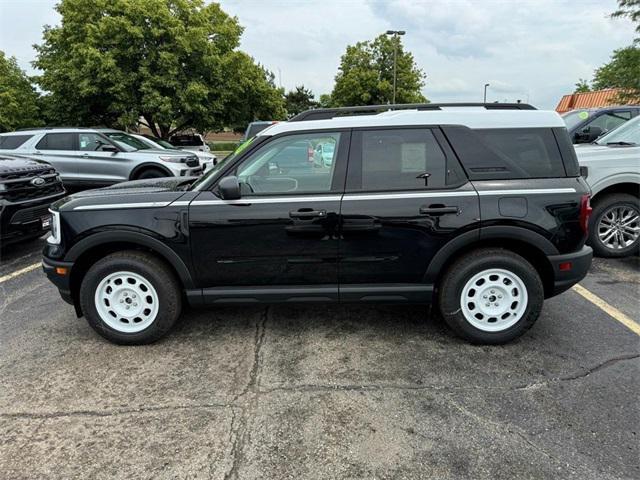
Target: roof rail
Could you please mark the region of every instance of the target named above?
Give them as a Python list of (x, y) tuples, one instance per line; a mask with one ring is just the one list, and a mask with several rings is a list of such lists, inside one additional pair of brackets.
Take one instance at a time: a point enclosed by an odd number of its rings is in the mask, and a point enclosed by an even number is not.
[(521, 103), (419, 103), (415, 104), (372, 105), (364, 106), (313, 109), (302, 112), (288, 120), (289, 122), (298, 121), (318, 120), (329, 119), (342, 116), (348, 116), (367, 115), (396, 110), (441, 110), (441, 107), (483, 107), (488, 110), (533, 110), (537, 109), (529, 104)]
[(85, 127), (63, 126), (49, 127), (51, 126), (47, 127), (29, 127), (16, 129), (15, 131), (22, 131), (43, 130), (47, 130), (68, 129), (94, 129), (91, 127)]

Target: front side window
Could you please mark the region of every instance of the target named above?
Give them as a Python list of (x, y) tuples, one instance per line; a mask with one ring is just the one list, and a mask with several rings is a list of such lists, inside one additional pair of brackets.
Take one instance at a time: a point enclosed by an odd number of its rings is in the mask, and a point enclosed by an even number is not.
[(71, 151), (76, 150), (75, 141), (76, 134), (72, 133), (48, 133), (40, 140), (36, 146), (36, 149), (41, 150), (58, 150)]
[(149, 145), (134, 137), (123, 132), (107, 132), (106, 134), (110, 139), (114, 140), (120, 144), (124, 144), (134, 149), (139, 150), (143, 150), (150, 149)]
[(601, 145), (614, 144), (619, 144), (640, 145), (640, 117), (636, 117), (634, 120), (627, 122), (614, 131), (600, 138), (597, 143)]
[(361, 151), (362, 172), (361, 185), (361, 190), (368, 191), (403, 190), (416, 190), (430, 188), (443, 188), (447, 182), (446, 156), (438, 143), (431, 129), (414, 129), (369, 130), (360, 132), (354, 138), (354, 142), (358, 144), (356, 149)]
[(105, 140), (100, 136), (94, 133), (80, 133), (78, 136), (78, 143), (80, 151), (101, 151), (102, 146), (106, 144)]
[(33, 135), (8, 135), (6, 136), (0, 136), (0, 149), (13, 150), (17, 148), (23, 144), (29, 139), (33, 137)]
[(276, 139), (268, 143), (247, 158), (238, 168), (236, 174), (240, 182), (243, 194), (261, 194), (323, 192), (331, 191), (331, 184), (341, 133), (315, 133), (292, 135)]

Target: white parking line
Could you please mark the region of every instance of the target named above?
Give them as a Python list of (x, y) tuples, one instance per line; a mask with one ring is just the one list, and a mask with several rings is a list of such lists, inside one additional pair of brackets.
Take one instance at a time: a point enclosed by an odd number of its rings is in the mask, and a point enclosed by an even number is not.
[(583, 297), (591, 302), (617, 321), (619, 322), (635, 333), (640, 336), (640, 324), (635, 321), (611, 305), (585, 288), (579, 285), (575, 285), (571, 288)]
[(38, 262), (11, 273), (4, 276), (0, 277), (0, 283), (3, 283), (16, 277), (25, 273), (27, 273), (41, 267), (42, 263)]

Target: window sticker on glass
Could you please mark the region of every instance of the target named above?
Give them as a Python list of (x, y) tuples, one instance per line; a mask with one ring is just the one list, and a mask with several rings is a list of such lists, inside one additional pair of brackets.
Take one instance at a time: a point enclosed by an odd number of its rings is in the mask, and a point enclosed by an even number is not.
[(583, 111), (579, 113), (579, 118), (583, 120), (586, 120), (589, 116), (589, 112), (585, 111)]
[(423, 173), (426, 169), (426, 143), (403, 143), (401, 146), (401, 172), (412, 172)]

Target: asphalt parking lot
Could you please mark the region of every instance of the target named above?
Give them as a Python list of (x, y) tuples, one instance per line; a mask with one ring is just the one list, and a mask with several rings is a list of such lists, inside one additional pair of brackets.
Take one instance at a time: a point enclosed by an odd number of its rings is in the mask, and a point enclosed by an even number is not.
[[(555, 478), (603, 479), (640, 478), (640, 336), (631, 329), (640, 319), (640, 259), (595, 260), (590, 274), (581, 284), (585, 292), (570, 291), (547, 302), (536, 326), (520, 340), (502, 347), (473, 347), (452, 336), (438, 317), (426, 315), (423, 307), (373, 306), (310, 307), (306, 306), (232, 307), (188, 311), (172, 334), (158, 344), (142, 347), (118, 347), (103, 340), (63, 302), (38, 267), (42, 240), (3, 250), (0, 267), (0, 478), (147, 478), (282, 479)], [(595, 304), (584, 296), (596, 295), (624, 315)], [(626, 326), (619, 320), (625, 315), (633, 322)]]

